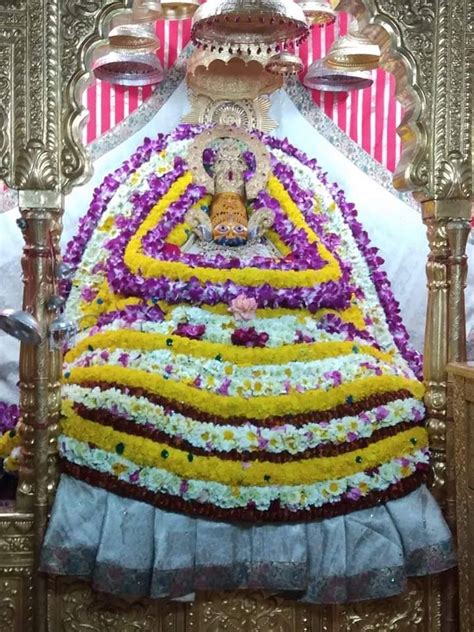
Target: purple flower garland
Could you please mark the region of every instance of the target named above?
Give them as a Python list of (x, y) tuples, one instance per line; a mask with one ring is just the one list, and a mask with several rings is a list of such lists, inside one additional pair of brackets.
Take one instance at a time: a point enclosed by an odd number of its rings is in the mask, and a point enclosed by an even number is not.
[(357, 219), (357, 212), (353, 203), (347, 202), (343, 190), (335, 183), (330, 184), (327, 175), (317, 163), (315, 159), (309, 159), (305, 153), (291, 145), (287, 139), (278, 139), (256, 130), (253, 134), (273, 149), (279, 149), (288, 155), (295, 158), (300, 162), (315, 172), (320, 182), (327, 187), (340, 210), (355, 239), (357, 245), (369, 268), (370, 274), (386, 317), (390, 332), (398, 349), (417, 377), (422, 379), (422, 356), (412, 346), (409, 341), (409, 335), (400, 315), (400, 307), (393, 294), (390, 282), (385, 271), (380, 268), (384, 262), (377, 248), (370, 245), (370, 238)]
[(14, 429), (19, 419), (20, 415), (20, 411), (18, 405), (10, 405), (4, 402), (0, 402), (0, 437), (6, 432), (10, 431)]

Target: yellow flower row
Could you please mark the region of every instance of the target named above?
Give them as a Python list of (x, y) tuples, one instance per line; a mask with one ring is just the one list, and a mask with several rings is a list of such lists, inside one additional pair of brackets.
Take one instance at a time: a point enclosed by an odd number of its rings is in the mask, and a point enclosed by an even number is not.
[(325, 358), (343, 356), (358, 353), (369, 355), (388, 363), (392, 362), (394, 356), (367, 345), (356, 345), (352, 342), (347, 341), (335, 342), (318, 342), (303, 344), (290, 344), (275, 348), (270, 347), (256, 348), (204, 341), (195, 340), (180, 336), (125, 330), (119, 330), (107, 331), (84, 338), (65, 355), (66, 362), (72, 362), (89, 348), (104, 348), (109, 350), (120, 349), (129, 349), (151, 351), (162, 348), (168, 348), (178, 354), (189, 355), (199, 358), (213, 359), (220, 355), (220, 360), (230, 362), (240, 366), (253, 366), (261, 364), (287, 364), (291, 362), (319, 360)]
[(268, 238), (273, 244), (282, 256), (284, 257), (291, 253), (291, 249), (283, 242), (277, 232), (272, 230), (268, 230), (266, 234)]
[(126, 265), (135, 274), (139, 273), (147, 278), (161, 276), (176, 280), (188, 281), (192, 278), (198, 278), (200, 282), (225, 283), (231, 273), (232, 281), (240, 285), (259, 286), (267, 283), (277, 288), (296, 287), (312, 287), (323, 282), (338, 280), (341, 276), (341, 270), (336, 260), (319, 241), (314, 233), (307, 227), (299, 210), (276, 178), (271, 178), (269, 184), (283, 209), (299, 228), (304, 228), (319, 251), (321, 256), (328, 264), (320, 270), (288, 271), (248, 268), (229, 271), (203, 267), (195, 268), (180, 262), (160, 261), (144, 254), (141, 246), (143, 237), (155, 227), (170, 204), (181, 197), (191, 181), (191, 175), (187, 173), (176, 181), (165, 196), (155, 205), (130, 241), (125, 250), (124, 259)]
[(93, 325), (101, 314), (117, 310), (123, 310), (127, 306), (140, 304), (142, 302), (140, 298), (134, 297), (125, 297), (119, 294), (116, 294), (111, 291), (107, 279), (104, 279), (100, 285), (96, 296), (92, 302), (82, 301), (80, 304), (80, 309), (83, 315), (81, 319), (81, 328), (86, 328)]
[(69, 403), (64, 408), (66, 418), (62, 423), (62, 430), (64, 434), (77, 440), (93, 444), (104, 451), (115, 452), (118, 444), (125, 446), (121, 456), (142, 467), (156, 467), (165, 469), (185, 479), (213, 481), (227, 485), (290, 485), (309, 484), (346, 477), (380, 465), (395, 458), (406, 456), (427, 445), (427, 433), (425, 429), (418, 427), (381, 440), (362, 449), (332, 457), (324, 457), (281, 463), (254, 461), (245, 469), (240, 461), (233, 461), (212, 456), (196, 456), (189, 453), (149, 439), (125, 433), (83, 418), (76, 414)]
[(356, 401), (377, 393), (382, 393), (390, 391), (407, 390), (415, 397), (421, 399), (424, 392), (424, 386), (418, 381), (396, 376), (375, 376), (356, 380), (350, 383), (340, 385), (326, 392), (318, 389), (301, 392), (293, 392), (283, 395), (261, 396), (248, 399), (237, 396), (225, 396), (203, 390), (147, 372), (123, 367), (104, 365), (106, 366), (83, 367), (73, 369), (69, 377), (65, 378), (66, 383), (79, 383), (94, 381), (122, 384), (130, 387), (139, 388), (167, 399), (177, 401), (210, 414), (217, 414), (223, 418), (242, 417), (257, 420), (272, 417), (297, 414), (330, 409), (347, 402), (348, 397)]
[(0, 459), (4, 459), (8, 457), (14, 448), (20, 445), (20, 438), (18, 433), (15, 431), (13, 437), (7, 430), (0, 438)]

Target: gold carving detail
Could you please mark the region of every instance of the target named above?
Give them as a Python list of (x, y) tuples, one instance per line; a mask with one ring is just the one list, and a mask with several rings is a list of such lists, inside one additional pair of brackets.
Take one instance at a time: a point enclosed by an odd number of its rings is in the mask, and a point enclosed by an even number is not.
[(0, 632), (32, 632), (33, 595), (32, 588), (33, 550), (34, 546), (33, 531), (33, 520), (31, 515), (15, 513), (0, 513)]
[(397, 96), (404, 107), (406, 113), (399, 129), (403, 145), (402, 155), (394, 179), (395, 186), (404, 190), (413, 190), (419, 200), (451, 198), (472, 198), (472, 97), (473, 54), (472, 49), (472, 25), (469, 20), (472, 15), (472, 2), (468, 0), (440, 0), (434, 4), (423, 0), (340, 0), (337, 9), (354, 13), (365, 32), (382, 47), (382, 66), (397, 79)]
[(262, 594), (239, 591), (228, 593), (198, 595), (198, 600), (189, 606), (187, 621), (187, 630), (199, 632), (267, 632), (271, 630), (277, 630), (283, 632), (312, 632), (310, 617), (312, 617), (308, 606), (295, 605), (294, 603), (273, 597), (266, 597)]
[(87, 180), (91, 172), (91, 166), (87, 152), (82, 142), (82, 129), (86, 121), (87, 113), (81, 102), (81, 93), (92, 80), (91, 68), (94, 49), (101, 43), (105, 42), (112, 18), (132, 5), (132, 0), (90, 0), (86, 3), (82, 0), (66, 0), (62, 3), (61, 18), (63, 30), (63, 50), (61, 79), (63, 92), (62, 111), (63, 144), (61, 150), (62, 190), (66, 194), (74, 186)]
[(91, 588), (88, 584), (81, 582), (73, 582), (59, 578), (49, 580), (48, 603), (48, 631), (54, 632), (184, 632), (184, 605), (177, 603), (169, 603), (154, 601), (141, 601), (137, 603), (126, 602), (96, 593)]
[(472, 535), (472, 531), (474, 527), (474, 468), (473, 464), (474, 446), (474, 436), (472, 432), (472, 420), (474, 416), (474, 405), (472, 400), (474, 380), (474, 367), (463, 364), (451, 364), (449, 373), (454, 377), (453, 396), (454, 440), (454, 460), (456, 471), (456, 489), (457, 493), (456, 514), (456, 520), (458, 547), (459, 604), (461, 620), (461, 632), (467, 632), (474, 629), (474, 549)]
[(258, 129), (265, 132), (269, 132), (276, 128), (277, 124), (269, 114), (271, 103), (269, 97), (264, 95), (251, 99), (232, 100), (228, 99), (215, 100), (205, 95), (197, 95), (189, 90), (188, 94), (191, 110), (182, 120), (186, 123), (215, 123), (219, 125), (235, 125), (248, 131)]

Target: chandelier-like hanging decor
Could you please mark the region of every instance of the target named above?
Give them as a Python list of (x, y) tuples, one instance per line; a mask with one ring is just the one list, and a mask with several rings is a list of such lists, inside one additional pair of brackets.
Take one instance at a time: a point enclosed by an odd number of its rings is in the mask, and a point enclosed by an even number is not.
[(132, 10), (118, 15), (109, 34), (109, 44), (100, 49), (99, 54), (93, 67), (93, 71), (96, 78), (112, 84), (129, 87), (151, 85), (161, 82), (164, 77), (164, 72), (161, 64), (155, 53), (161, 44), (155, 34), (154, 21), (163, 16), (160, 3), (150, 0), (135, 0)]
[(379, 66), (381, 52), (379, 46), (375, 44), (366, 36), (358, 31), (357, 23), (354, 22), (351, 26), (347, 35), (335, 41), (328, 54), (325, 60), (326, 65), (330, 68), (340, 70), (358, 70), (365, 71), (374, 69)]
[(199, 0), (161, 0), (161, 7), (164, 20), (183, 20), (192, 17), (199, 6)]
[(192, 40), (196, 45), (235, 52), (255, 52), (270, 53), (303, 41), (309, 33), (308, 23), (301, 7), (292, 0), (207, 0), (194, 14), (191, 33)]
[(314, 25), (325, 26), (333, 23), (336, 18), (336, 13), (327, 0), (297, 0), (297, 2), (302, 9), (310, 25)]
[(295, 75), (302, 71), (304, 67), (300, 58), (296, 54), (285, 52), (281, 52), (271, 57), (268, 61), (265, 66), (266, 71), (276, 75), (285, 76)]
[(160, 2), (153, 0), (135, 0), (132, 11), (133, 19), (134, 22), (153, 22), (163, 18), (163, 11)]
[(133, 51), (138, 53), (147, 52), (153, 52), (159, 49), (160, 45), (160, 41), (156, 36), (153, 23), (130, 23), (128, 24), (121, 24), (114, 27), (109, 34), (109, 40), (110, 46), (114, 49)]
[(194, 51), (189, 60), (187, 66), (186, 78), (188, 87), (196, 94), (200, 94), (217, 99), (253, 99), (263, 94), (271, 94), (282, 86), (283, 82), (281, 77), (268, 72), (265, 67), (265, 60), (258, 57), (250, 57), (246, 55), (234, 56), (227, 53), (219, 54), (201, 49)]
[(109, 50), (99, 57), (94, 66), (94, 74), (96, 78), (116, 85), (127, 86), (142, 86), (160, 83), (164, 77), (164, 72), (161, 64), (155, 53), (138, 53), (134, 51), (120, 50)]
[(366, 71), (344, 70), (339, 70), (326, 67), (324, 59), (319, 59), (311, 64), (303, 80), (303, 84), (308, 88), (326, 92), (346, 92), (363, 89), (371, 86), (373, 82), (370, 72)]

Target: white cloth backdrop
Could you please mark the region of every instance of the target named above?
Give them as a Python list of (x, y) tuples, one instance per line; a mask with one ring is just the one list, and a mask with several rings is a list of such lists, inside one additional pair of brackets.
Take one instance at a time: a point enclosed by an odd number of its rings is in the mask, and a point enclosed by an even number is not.
[[(339, 152), (336, 148), (308, 123), (285, 93), (281, 91), (273, 96), (272, 115), (280, 124), (274, 135), (288, 138), (290, 142), (317, 159), (319, 163), (328, 173), (331, 180), (336, 182), (345, 190), (347, 199), (355, 203), (362, 221), (374, 245), (380, 249), (396, 297), (400, 303), (403, 318), (416, 348), (422, 352), (424, 333), (426, 298), (425, 264), (428, 250), (425, 232), (419, 213), (385, 190)], [(177, 125), (188, 110), (185, 85), (182, 84), (148, 124), (119, 146), (96, 161), (93, 176), (89, 182), (73, 191), (67, 198), (64, 222), (63, 245), (74, 235), (78, 220), (86, 211), (94, 189), (108, 173), (116, 169), (134, 150), (145, 136), (153, 137), (159, 132), (167, 133)], [(16, 225), (18, 211), (12, 210), (0, 216), (0, 308), (21, 306), (21, 275), (20, 260), (22, 245), (22, 236)], [(19, 346), (17, 342), (0, 333), (0, 400), (15, 402), (17, 398), (16, 384)], [(474, 326), (474, 295), (467, 291), (468, 330)], [(469, 272), (468, 287), (474, 287), (474, 267)], [(468, 244), (469, 260), (474, 262), (474, 244)]]

